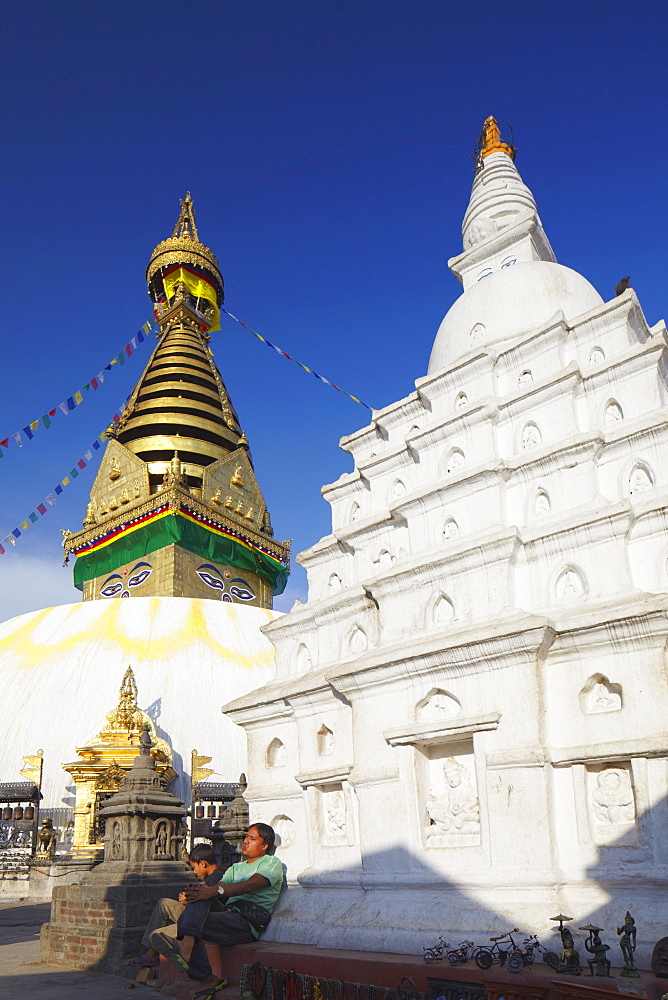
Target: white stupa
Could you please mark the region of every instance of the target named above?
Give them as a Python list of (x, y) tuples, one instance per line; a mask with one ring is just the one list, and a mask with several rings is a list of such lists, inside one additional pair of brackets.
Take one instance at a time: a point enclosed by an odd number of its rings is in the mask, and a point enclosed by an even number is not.
[(489, 119), (464, 227), (464, 252), (449, 263), (465, 288), (438, 330), (427, 373), (410, 396), (374, 413), (372, 423), (342, 441), (356, 468), (322, 491), (332, 507), (332, 532), (298, 557), (309, 576), (309, 602), (263, 629), (276, 647), (277, 679), (227, 706), (227, 716), (248, 730), (250, 816), (275, 824), (294, 887), (266, 936), (327, 946), (416, 952), (439, 937), (482, 940), (515, 926), (549, 940), (554, 913), (568, 914), (582, 954), (580, 927), (595, 922), (612, 945), (627, 908), (638, 921), (638, 962), (647, 969), (651, 947), (668, 925), (668, 771), (666, 642), (668, 638), (668, 443), (665, 324), (649, 327), (632, 289), (606, 303), (583, 276), (556, 262), (530, 192), (514, 167), (514, 153)]

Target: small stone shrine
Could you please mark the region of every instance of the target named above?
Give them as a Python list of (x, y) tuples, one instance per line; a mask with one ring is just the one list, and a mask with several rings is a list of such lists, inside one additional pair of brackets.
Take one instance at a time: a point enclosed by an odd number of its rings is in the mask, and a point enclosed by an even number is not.
[(163, 896), (175, 897), (192, 876), (186, 869), (182, 855), (185, 809), (182, 802), (166, 790), (167, 780), (157, 769), (148, 728), (145, 724), (140, 741), (140, 752), (126, 776), (121, 780), (118, 792), (109, 798), (100, 813), (105, 819), (105, 861), (82, 876), (79, 884), (56, 888), (53, 893), (51, 919), (42, 929), (41, 959), (52, 964), (125, 974), (125, 958), (138, 952), (145, 925), (157, 899)]

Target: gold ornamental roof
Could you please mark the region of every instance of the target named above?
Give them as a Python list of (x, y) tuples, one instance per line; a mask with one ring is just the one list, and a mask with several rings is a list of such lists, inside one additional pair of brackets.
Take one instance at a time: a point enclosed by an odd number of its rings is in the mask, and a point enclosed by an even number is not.
[(158, 244), (152, 253), (146, 273), (146, 279), (149, 284), (158, 271), (176, 264), (188, 264), (208, 271), (218, 280), (222, 294), (223, 281), (218, 260), (209, 247), (200, 242), (195, 219), (195, 213), (190, 192), (187, 192), (185, 199), (181, 201), (181, 211), (172, 235)]

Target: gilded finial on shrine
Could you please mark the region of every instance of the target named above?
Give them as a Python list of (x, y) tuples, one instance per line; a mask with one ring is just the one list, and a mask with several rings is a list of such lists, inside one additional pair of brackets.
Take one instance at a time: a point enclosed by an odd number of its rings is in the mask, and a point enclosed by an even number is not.
[(480, 160), (495, 152), (504, 152), (514, 160), (516, 155), (516, 148), (509, 143), (502, 141), (499, 125), (493, 116), (490, 116), (484, 121), (478, 147)]
[(246, 437), (244, 432), (242, 431), (239, 439), (236, 446), (247, 448), (249, 447), (249, 443)]
[(95, 505), (93, 501), (88, 503), (85, 517), (83, 521), (83, 526), (87, 527), (95, 523), (96, 523), (95, 509)]
[(172, 238), (184, 238), (193, 240), (199, 243), (199, 238), (195, 221), (195, 213), (190, 192), (188, 191), (184, 200), (180, 200), (181, 210), (177, 223), (172, 234)]

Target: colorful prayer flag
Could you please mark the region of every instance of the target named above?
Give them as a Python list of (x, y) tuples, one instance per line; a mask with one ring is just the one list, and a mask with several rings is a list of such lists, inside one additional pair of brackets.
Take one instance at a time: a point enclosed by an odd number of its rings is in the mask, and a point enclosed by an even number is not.
[(39, 503), (36, 508), (39, 512), (42, 515), (46, 514), (47, 509), (44, 503)]
[(78, 391), (74, 393), (74, 398), (75, 404), (80, 405), (83, 401), (83, 397), (81, 392), (79, 391)]

